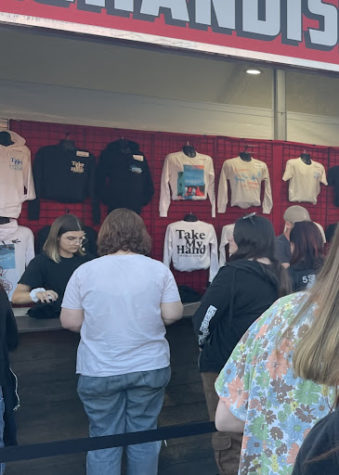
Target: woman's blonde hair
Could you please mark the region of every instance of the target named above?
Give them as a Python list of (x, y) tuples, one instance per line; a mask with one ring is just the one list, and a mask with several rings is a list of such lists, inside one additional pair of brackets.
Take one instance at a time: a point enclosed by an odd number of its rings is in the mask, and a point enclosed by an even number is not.
[[(82, 226), (79, 220), (75, 215), (71, 214), (66, 214), (56, 218), (52, 224), (47, 238), (43, 246), (43, 250), (46, 255), (52, 260), (58, 264), (61, 260), (59, 252), (59, 239), (61, 235), (67, 232), (74, 231), (83, 231)], [(80, 245), (76, 254), (81, 255), (85, 254)]]
[(123, 208), (119, 208), (110, 212), (102, 224), (98, 234), (97, 245), (98, 243), (98, 254), (101, 256), (114, 253), (120, 250), (132, 252), (145, 255), (149, 255), (151, 251), (151, 245), (152, 243), (150, 235), (148, 233), (143, 220), (138, 214), (131, 210)]
[(339, 383), (339, 226), (337, 226), (336, 232), (324, 265), (318, 276), (315, 284), (310, 290), (309, 296), (293, 321), (292, 325), (296, 323), (302, 316), (307, 311), (315, 304), (316, 311), (310, 328), (302, 339), (298, 344), (294, 353), (293, 363), (296, 374), (304, 379), (308, 379), (320, 384), (324, 384), (330, 386), (337, 386)]

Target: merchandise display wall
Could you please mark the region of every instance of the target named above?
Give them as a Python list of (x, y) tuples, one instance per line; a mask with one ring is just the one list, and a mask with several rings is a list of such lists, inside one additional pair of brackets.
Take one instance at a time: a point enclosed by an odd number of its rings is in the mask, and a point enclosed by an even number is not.
[[(328, 168), (339, 164), (339, 148), (333, 148), (297, 143), (212, 136), (208, 136), (118, 129), (12, 120), (10, 124), (10, 130), (15, 131), (26, 139), (26, 143), (32, 154), (32, 162), (37, 151), (43, 146), (57, 144), (68, 135), (69, 139), (74, 141), (78, 149), (88, 150), (98, 159), (101, 152), (109, 143), (122, 138), (135, 141), (140, 145), (140, 150), (145, 154), (151, 173), (155, 190), (152, 200), (142, 211), (142, 215), (153, 240), (152, 257), (162, 260), (165, 233), (168, 224), (182, 220), (187, 213), (193, 213), (199, 220), (213, 224), (217, 234), (219, 244), (223, 226), (234, 222), (237, 218), (254, 211), (262, 215), (262, 206), (244, 209), (230, 206), (230, 197), (226, 213), (217, 213), (216, 218), (212, 218), (210, 200), (192, 201), (171, 201), (167, 217), (159, 217), (159, 205), (161, 173), (165, 157), (170, 153), (179, 151), (189, 142), (197, 152), (208, 155), (213, 159), (215, 175), (215, 193), (217, 198), (220, 173), (225, 160), (236, 157), (247, 147), (253, 158), (266, 162), (269, 172), (272, 191), (273, 205), (271, 213), (263, 215), (272, 220), (276, 234), (281, 234), (283, 227), (283, 214), (285, 209), (292, 204), (300, 204), (308, 209), (312, 219), (324, 227), (338, 221), (339, 209), (334, 206), (334, 188), (322, 185), (316, 206), (310, 203), (292, 203), (288, 201), (288, 182), (282, 181), (287, 160), (298, 157), (305, 151), (311, 155), (312, 161), (321, 163), (327, 172)], [(88, 226), (98, 229), (93, 223), (90, 198), (83, 203), (68, 204), (41, 199), (40, 218), (33, 221), (28, 219), (28, 202), (25, 202), (18, 223), (28, 227), (36, 234), (44, 226), (50, 224), (59, 215), (69, 212), (76, 214)], [(206, 289), (209, 270), (201, 270), (190, 272), (182, 272), (174, 270), (174, 274), (178, 284), (189, 286), (201, 293)], [(106, 207), (101, 204), (101, 222), (106, 215)], [(263, 200), (264, 186), (262, 182), (261, 204)]]

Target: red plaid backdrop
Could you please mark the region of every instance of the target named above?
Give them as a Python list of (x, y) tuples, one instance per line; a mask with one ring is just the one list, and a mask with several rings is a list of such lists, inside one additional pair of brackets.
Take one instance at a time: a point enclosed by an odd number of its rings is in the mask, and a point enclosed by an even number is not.
[[(244, 210), (237, 207), (228, 207), (225, 214), (217, 214), (216, 218), (211, 218), (211, 205), (209, 200), (192, 202), (175, 201), (171, 202), (167, 218), (160, 218), (158, 209), (160, 190), (160, 180), (163, 162), (166, 154), (180, 150), (188, 141), (198, 152), (209, 155), (213, 158), (216, 179), (215, 184), (216, 196), (220, 172), (224, 161), (237, 156), (247, 146), (253, 157), (265, 162), (269, 168), (272, 189), (273, 207), (271, 214), (265, 216), (271, 219), (277, 235), (283, 231), (283, 211), (291, 204), (288, 200), (288, 183), (281, 181), (287, 159), (298, 157), (304, 150), (312, 155), (312, 159), (323, 164), (326, 170), (330, 167), (339, 164), (339, 148), (333, 148), (296, 143), (213, 136), (193, 135), (84, 126), (24, 121), (11, 121), (10, 128), (24, 137), (32, 153), (32, 162), (38, 149), (42, 146), (56, 144), (68, 134), (70, 139), (76, 143), (77, 147), (87, 149), (97, 157), (107, 144), (122, 137), (138, 142), (148, 161), (155, 188), (155, 194), (150, 204), (143, 209), (142, 215), (153, 240), (152, 258), (162, 259), (164, 237), (167, 225), (172, 222), (183, 219), (184, 215), (190, 212), (194, 213), (199, 219), (213, 224), (220, 240), (222, 227), (226, 224), (232, 223), (240, 216), (253, 211), (261, 215), (262, 209), (255, 207)], [(27, 202), (24, 204), (19, 223), (32, 229), (35, 234), (44, 226), (51, 223), (56, 217), (67, 212), (75, 213), (86, 225), (94, 227), (92, 221), (91, 208), (89, 200), (78, 204), (68, 204), (45, 200), (41, 200), (40, 220), (36, 221), (29, 221), (27, 215)], [(309, 210), (311, 218), (325, 227), (329, 224), (338, 221), (339, 211), (333, 204), (333, 188), (320, 185), (322, 189), (316, 205), (300, 203)], [(207, 287), (208, 271), (204, 271), (184, 272), (173, 271), (178, 284), (187, 285), (202, 293)], [(106, 208), (102, 206), (102, 218), (106, 216)]]

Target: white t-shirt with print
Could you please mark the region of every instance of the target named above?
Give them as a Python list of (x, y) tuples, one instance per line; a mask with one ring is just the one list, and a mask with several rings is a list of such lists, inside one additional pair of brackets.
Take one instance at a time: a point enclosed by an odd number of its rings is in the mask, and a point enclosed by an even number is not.
[(174, 269), (181, 271), (192, 271), (210, 268), (209, 277), (209, 281), (212, 281), (218, 270), (218, 254), (216, 233), (213, 225), (199, 220), (193, 222), (181, 220), (168, 225), (165, 234), (163, 261), (165, 265), (169, 267), (172, 260)]
[(262, 181), (265, 185), (263, 202), (262, 205), (263, 213), (269, 214), (273, 206), (270, 179), (267, 165), (262, 161), (253, 158), (249, 161), (242, 160), (239, 156), (225, 161), (222, 168), (219, 181), (217, 207), (219, 213), (225, 213), (228, 202), (228, 182), (229, 180), (231, 191), (231, 206), (238, 206), (244, 209), (254, 206), (260, 206), (261, 202), (260, 198)]
[(300, 158), (290, 159), (287, 161), (285, 171), (283, 177), (283, 181), (289, 181), (289, 202), (309, 202), (315, 204), (317, 203), (317, 198), (320, 192), (320, 183), (327, 185), (326, 173), (323, 164), (311, 160), (311, 164), (307, 164)]
[(9, 223), (1, 224), (0, 227), (0, 281), (4, 288), (10, 301), (19, 280), (24, 272), (29, 262), (33, 259), (35, 254), (34, 249), (34, 236), (32, 231), (27, 227), (23, 226), (19, 226), (16, 219), (10, 219)]
[(205, 200), (208, 196), (210, 200), (212, 208), (212, 217), (215, 217), (215, 197), (214, 184), (215, 178), (213, 161), (211, 157), (197, 152), (195, 157), (186, 156), (181, 150), (167, 155), (164, 162), (162, 171), (159, 207), (160, 217), (166, 217), (167, 215), (172, 193), (172, 200)]
[(62, 304), (63, 309), (84, 309), (84, 319), (81, 329), (81, 340), (78, 347), (76, 372), (82, 375), (103, 377), (164, 368), (169, 365), (169, 346), (165, 336), (165, 327), (161, 317), (160, 304), (180, 301), (179, 293), (172, 273), (163, 263), (142, 255), (132, 254), (128, 255), (108, 255), (95, 259), (80, 266), (73, 274), (67, 285)]

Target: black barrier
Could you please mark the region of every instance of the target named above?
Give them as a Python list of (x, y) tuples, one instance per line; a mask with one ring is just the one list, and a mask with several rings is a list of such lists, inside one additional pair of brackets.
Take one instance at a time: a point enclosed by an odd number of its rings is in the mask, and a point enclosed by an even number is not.
[(11, 446), (0, 449), (0, 462), (7, 462), (32, 459), (90, 451), (92, 450), (105, 449), (120, 446), (124, 446), (169, 439), (199, 435), (217, 431), (213, 422), (205, 422), (186, 425), (180, 425), (161, 427), (154, 430), (98, 437), (74, 439), (68, 440), (20, 446)]

